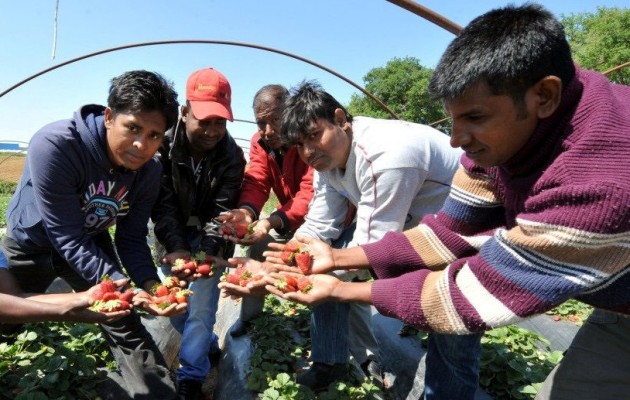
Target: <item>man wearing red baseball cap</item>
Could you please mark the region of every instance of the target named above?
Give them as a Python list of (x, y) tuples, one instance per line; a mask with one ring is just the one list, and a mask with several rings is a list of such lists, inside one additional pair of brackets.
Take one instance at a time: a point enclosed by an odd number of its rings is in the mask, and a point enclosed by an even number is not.
[(227, 121), (233, 121), (231, 106), (231, 87), (226, 77), (220, 72), (212, 68), (205, 68), (194, 72), (189, 76), (186, 87), (186, 105), (181, 107), (181, 116), (175, 128), (168, 131), (159, 153), (163, 168), (162, 184), (159, 198), (154, 207), (152, 217), (155, 225), (156, 247), (161, 265), (162, 277), (177, 273), (182, 278), (181, 271), (172, 268), (175, 259), (193, 257), (201, 251), (216, 258), (216, 265), (211, 276), (190, 281), (189, 287), (195, 294), (189, 298), (188, 313), (171, 318), (172, 324), (181, 334), (181, 345), (179, 355), (180, 366), (177, 371), (178, 400), (199, 399), (203, 382), (212, 367), (213, 356), (220, 354), (217, 335), (213, 333), (219, 296), (218, 282), (223, 270), (224, 258), (231, 257), (234, 249), (233, 243), (213, 236), (209, 223), (225, 209), (231, 209), (236, 206), (243, 178), (246, 161), (242, 150), (227, 131)]

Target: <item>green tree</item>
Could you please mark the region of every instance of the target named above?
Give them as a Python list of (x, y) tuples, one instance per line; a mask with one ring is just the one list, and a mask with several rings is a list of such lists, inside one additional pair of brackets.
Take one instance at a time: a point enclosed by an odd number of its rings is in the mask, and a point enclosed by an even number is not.
[[(379, 99), (403, 120), (427, 124), (446, 118), (441, 102), (430, 99), (427, 89), (433, 70), (422, 66), (417, 58), (411, 57), (405, 58), (395, 58), (389, 61), (385, 67), (372, 68), (364, 77), (365, 89)], [(383, 118), (391, 118), (393, 117), (376, 102), (364, 94), (359, 95), (355, 94), (351, 98), (348, 109), (351, 114)]]
[[(576, 13), (561, 17), (575, 60), (581, 67), (602, 72), (630, 61), (630, 8), (599, 8), (593, 13)], [(611, 73), (607, 75), (611, 81), (628, 85), (630, 81), (630, 66)]]

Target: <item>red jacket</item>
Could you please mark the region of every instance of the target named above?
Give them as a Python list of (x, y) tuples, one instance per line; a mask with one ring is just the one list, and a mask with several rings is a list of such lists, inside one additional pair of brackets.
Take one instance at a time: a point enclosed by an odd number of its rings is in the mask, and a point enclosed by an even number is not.
[(295, 147), (290, 147), (284, 155), (283, 159), (282, 172), (280, 169), (272, 151), (265, 144), (258, 133), (251, 138), (249, 164), (245, 174), (239, 201), (239, 207), (248, 207), (254, 211), (258, 217), (272, 190), (276, 195), (279, 201), (279, 205), (273, 215), (279, 216), (284, 222), (283, 233), (289, 231), (295, 231), (303, 222), (313, 195), (313, 170), (301, 160)]

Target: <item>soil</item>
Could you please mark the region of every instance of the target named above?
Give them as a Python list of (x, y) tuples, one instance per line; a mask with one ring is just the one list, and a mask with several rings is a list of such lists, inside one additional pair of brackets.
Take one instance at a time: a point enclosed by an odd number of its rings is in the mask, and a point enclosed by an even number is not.
[(0, 154), (0, 181), (18, 182), (22, 174), (26, 157), (21, 154), (17, 153), (15, 154)]

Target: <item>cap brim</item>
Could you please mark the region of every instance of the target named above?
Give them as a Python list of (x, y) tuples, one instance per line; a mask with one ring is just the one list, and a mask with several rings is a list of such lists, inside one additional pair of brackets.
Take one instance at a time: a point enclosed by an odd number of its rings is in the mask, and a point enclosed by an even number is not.
[(216, 102), (198, 101), (189, 101), (191, 109), (195, 118), (199, 120), (203, 120), (211, 118), (224, 118), (232, 122), (234, 118), (230, 109), (221, 104)]

